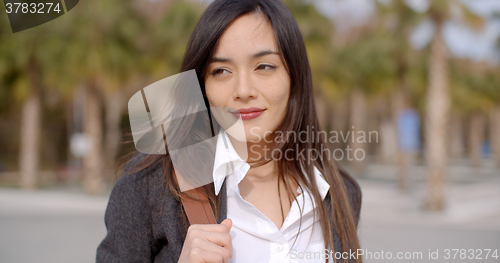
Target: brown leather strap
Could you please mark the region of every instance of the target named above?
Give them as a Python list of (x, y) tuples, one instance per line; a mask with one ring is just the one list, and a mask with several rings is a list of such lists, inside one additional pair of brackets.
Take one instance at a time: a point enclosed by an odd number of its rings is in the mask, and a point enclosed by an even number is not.
[[(187, 216), (190, 225), (195, 224), (216, 224), (216, 220), (211, 206), (205, 191), (204, 191), (203, 187), (199, 187), (181, 193), (181, 201)], [(177, 181), (177, 175), (182, 176), (175, 171), (174, 175)], [(186, 196), (188, 195), (192, 196), (193, 198)]]

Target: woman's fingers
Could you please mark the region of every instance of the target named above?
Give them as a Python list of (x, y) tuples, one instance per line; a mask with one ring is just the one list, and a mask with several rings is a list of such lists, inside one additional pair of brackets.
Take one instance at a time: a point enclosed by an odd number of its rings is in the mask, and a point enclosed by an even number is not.
[(189, 262), (195, 262), (214, 263), (218, 263), (225, 262), (222, 255), (218, 253), (210, 251), (207, 251), (197, 247), (195, 247), (190, 250), (188, 259), (189, 257)]
[[(229, 263), (229, 261), (231, 257), (232, 251), (225, 247), (222, 247), (207, 240), (206, 239), (198, 237), (193, 239), (192, 243), (193, 247), (199, 248), (207, 252), (215, 253), (221, 256), (218, 260), (220, 260), (217, 262), (219, 262)], [(209, 258), (212, 259), (212, 257)]]
[(229, 252), (230, 250), (230, 257), (232, 257), (232, 249), (231, 236), (227, 233), (212, 232), (200, 230), (202, 231), (202, 237), (208, 241), (223, 248), (226, 248)]
[(226, 225), (220, 224), (192, 224), (188, 229), (188, 234), (190, 230), (191, 231), (201, 229), (206, 231), (219, 232), (224, 233), (228, 233), (229, 231), (229, 230)]
[(220, 224), (194, 224), (189, 227), (179, 262), (208, 262), (206, 263), (218, 262), (229, 263), (229, 261), (232, 256), (232, 244), (229, 232), (232, 226), (232, 222), (230, 219), (226, 219)]
[(232, 226), (232, 220), (229, 218), (227, 218), (221, 222), (221, 225), (223, 225), (227, 227), (227, 231), (229, 232)]

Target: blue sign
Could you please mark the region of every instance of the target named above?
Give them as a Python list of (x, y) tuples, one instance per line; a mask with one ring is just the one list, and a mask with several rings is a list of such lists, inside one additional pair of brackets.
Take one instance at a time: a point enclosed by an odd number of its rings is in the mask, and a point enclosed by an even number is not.
[(415, 152), (419, 150), (421, 146), (420, 131), (420, 118), (418, 112), (414, 109), (407, 109), (400, 113), (397, 119), (398, 143), (400, 150), (404, 152)]

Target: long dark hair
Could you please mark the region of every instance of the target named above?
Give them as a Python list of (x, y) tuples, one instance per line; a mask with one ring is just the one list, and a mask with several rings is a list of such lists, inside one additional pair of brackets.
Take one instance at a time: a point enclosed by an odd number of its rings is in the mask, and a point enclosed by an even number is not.
[[(195, 69), (203, 95), (205, 95), (204, 77), (206, 73), (209, 59), (213, 56), (221, 36), (230, 23), (238, 17), (242, 15), (254, 12), (262, 12), (272, 26), (282, 60), (290, 77), (291, 82), (289, 99), (284, 120), (277, 130), (286, 135), (307, 131), (308, 138), (305, 142), (288, 137), (272, 146), (276, 149), (280, 149), (282, 153), (289, 149), (307, 152), (316, 151), (320, 157), (312, 160), (300, 155), (294, 160), (288, 160), (284, 158), (277, 160), (280, 181), (284, 182), (290, 202), (296, 198), (290, 186), (290, 179), (305, 186), (316, 202), (326, 248), (336, 250), (333, 238), (334, 231), (338, 234), (340, 243), (340, 252), (359, 249), (359, 243), (356, 230), (361, 202), (361, 193), (359, 187), (353, 178), (335, 164), (328, 152), (323, 150), (328, 148), (324, 138), (315, 136), (320, 130), (313, 94), (311, 72), (303, 39), (298, 26), (293, 16), (284, 3), (279, 0), (216, 0), (208, 6), (195, 27), (190, 38), (180, 71), (183, 72)], [(149, 155), (136, 166), (130, 173), (136, 172), (146, 168), (160, 161), (163, 165), (166, 186), (174, 196), (180, 200), (180, 191), (173, 175), (172, 161), (167, 151), (167, 155)], [(330, 200), (328, 209), (322, 200), (316, 185), (313, 165), (316, 166), (330, 186), (329, 192), (326, 197)], [(215, 196), (213, 183), (204, 187), (219, 222), (219, 214), (220, 196)], [(350, 185), (356, 196), (350, 198), (345, 184)], [(262, 165), (269, 161), (264, 160), (257, 165)], [(205, 97), (205, 103), (208, 109), (209, 104)], [(361, 262), (361, 259), (354, 259), (354, 262)]]

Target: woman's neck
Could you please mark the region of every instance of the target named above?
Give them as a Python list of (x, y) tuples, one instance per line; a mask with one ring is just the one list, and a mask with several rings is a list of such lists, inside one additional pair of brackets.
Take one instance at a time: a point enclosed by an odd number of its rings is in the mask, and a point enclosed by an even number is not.
[[(241, 158), (245, 160), (251, 165), (256, 164), (260, 161), (264, 159), (266, 155), (270, 158), (270, 151), (273, 145), (262, 140), (259, 142), (243, 142), (238, 140), (227, 134), (235, 150)], [(276, 180), (278, 173), (277, 161), (273, 160), (264, 165), (257, 167), (251, 168), (247, 175), (260, 181), (271, 180), (269, 179)]]
[(238, 140), (233, 137), (228, 133), (227, 134), (235, 150), (241, 158), (249, 163), (254, 163), (264, 159), (267, 154), (267, 158), (271, 158), (270, 152), (274, 144), (269, 143), (264, 140), (260, 140), (259, 142), (245, 142)]

